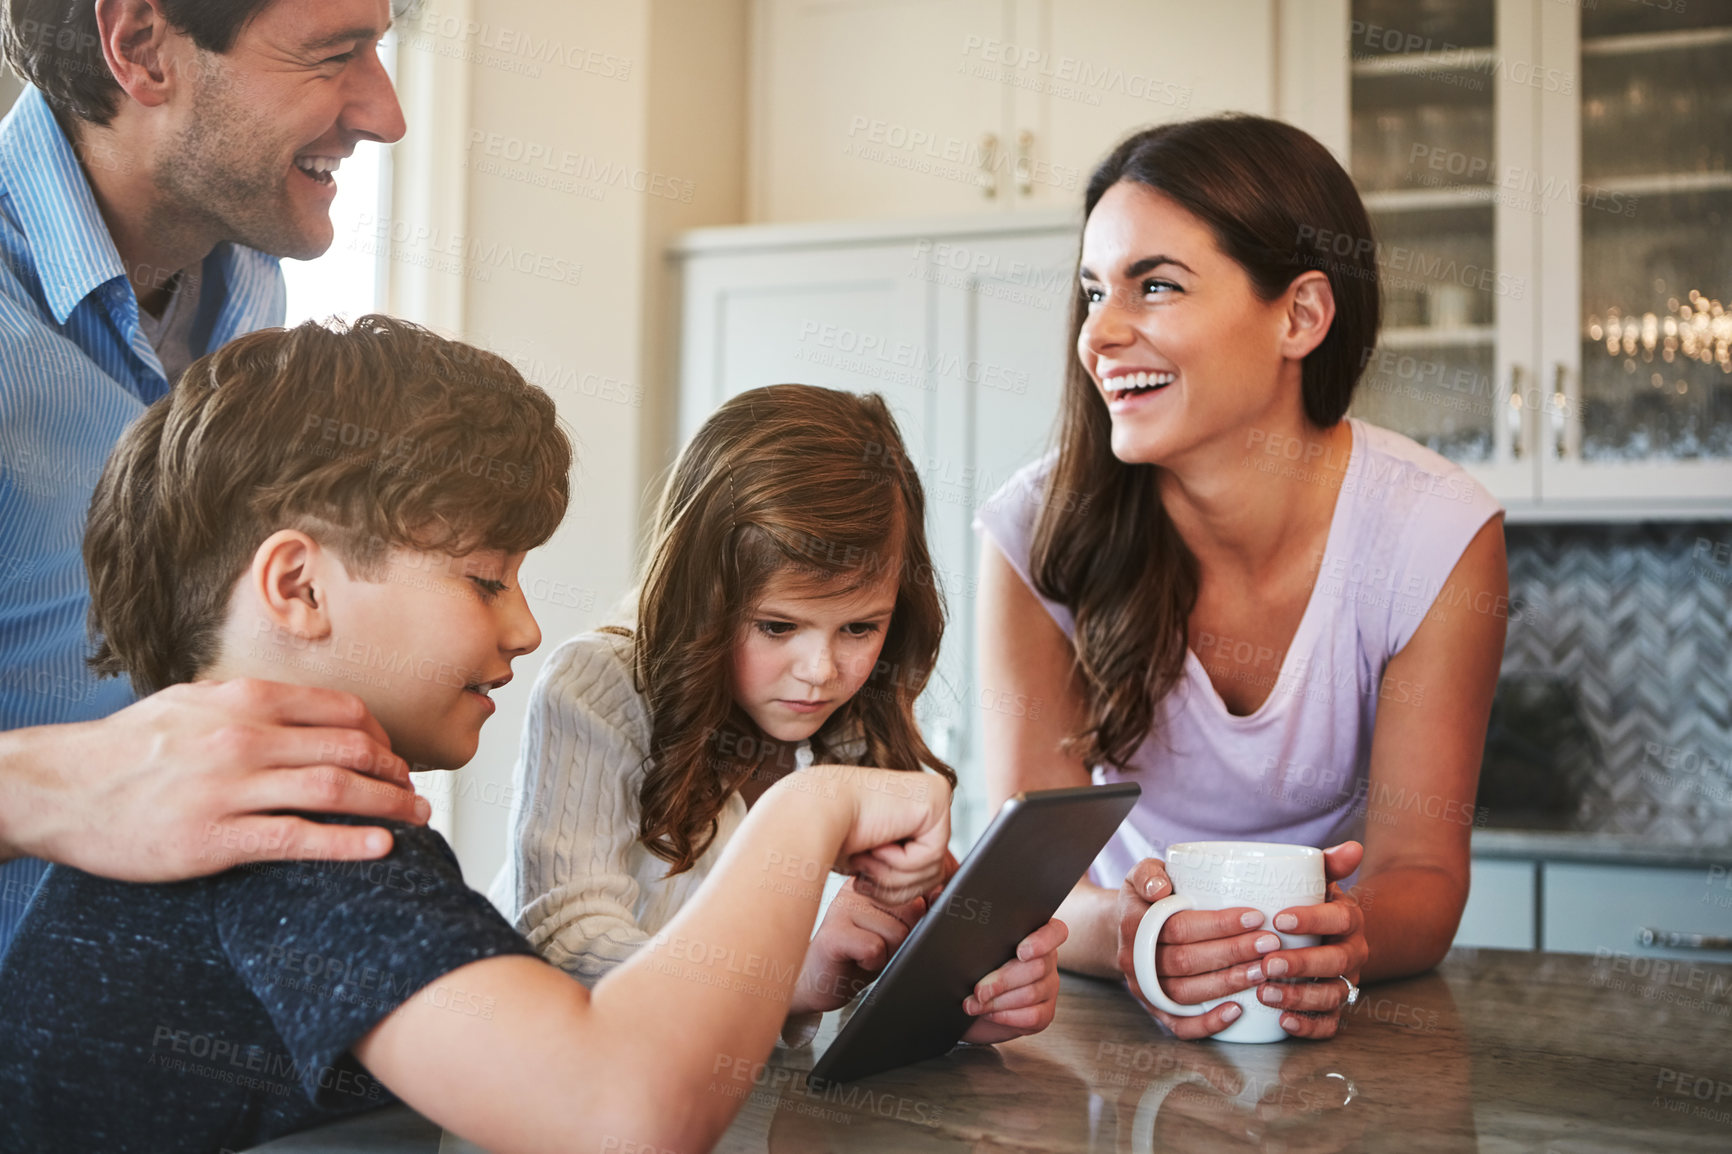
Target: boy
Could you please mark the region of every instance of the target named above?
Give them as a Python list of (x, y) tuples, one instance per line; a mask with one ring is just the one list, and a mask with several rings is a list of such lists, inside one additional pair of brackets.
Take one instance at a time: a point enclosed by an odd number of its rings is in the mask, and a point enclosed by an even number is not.
[[(434, 831), (393, 823), (394, 850), (382, 861), (255, 866), (185, 883), (132, 886), (56, 866), (44, 883), (0, 972), (0, 1149), (234, 1150), (397, 1098), (492, 1151), (595, 1148), (607, 1140), (681, 1152), (709, 1147), (739, 1104), (710, 1085), (713, 1070), (765, 1058), (784, 1019), (822, 886), (758, 885), (793, 862), (866, 874), (889, 902), (911, 899), (940, 878), (949, 792), (935, 776), (911, 799), (871, 768), (818, 767), (777, 784), (755, 807), (699, 896), (659, 939), (591, 992), (545, 963), (461, 877), (454, 855)], [(571, 450), (549, 399), (499, 358), (385, 317), (364, 317), (346, 332), (310, 325), (247, 335), (200, 361), (125, 434), (96, 487), (85, 544), (99, 672), (128, 674), (142, 693), (189, 680), (263, 678), (346, 689), (361, 697), (406, 761), (452, 769), (472, 758), (495, 690), (541, 638), (517, 579), (524, 553), (551, 535), (566, 508)], [(240, 757), (257, 735), (237, 726), (221, 735)], [(357, 735), (308, 728), (308, 743), (358, 740)], [(208, 852), (220, 858), (245, 850), (215, 839)]]

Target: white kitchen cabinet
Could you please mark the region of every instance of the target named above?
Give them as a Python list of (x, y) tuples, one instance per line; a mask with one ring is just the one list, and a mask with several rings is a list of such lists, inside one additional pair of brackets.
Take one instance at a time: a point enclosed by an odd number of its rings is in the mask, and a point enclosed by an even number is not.
[(1590, 848), (1564, 846), (1565, 860), (1474, 856), (1470, 895), (1453, 945), (1588, 954), (1626, 959), (1667, 958), (1701, 962), (1732, 962), (1732, 865), (1707, 861), (1658, 863), (1622, 861), (1618, 852), (1603, 860)]
[[(1732, 318), (1721, 303), (1732, 298), (1732, 4), (1568, 5), (1519, 0), (1440, 0), (1421, 6), (1393, 0), (1328, 0), (1304, 22), (1282, 21), (1282, 61), (1313, 56), (1313, 68), (1287, 68), (1282, 95), (1292, 119), (1335, 148), (1354, 175), (1372, 215), (1386, 310), (1384, 329), (1354, 405), (1357, 415), (1409, 434), (1467, 465), (1518, 516), (1569, 519), (1722, 516), (1732, 513)], [(1342, 51), (1316, 60), (1320, 26), (1332, 22)]]
[(1026, 182), (1017, 189), (1017, 200), (1068, 206), (1078, 204), (1089, 173), (1114, 145), (1139, 127), (1227, 111), (1275, 114), (1275, 5), (1273, 0), (1239, 0), (1202, 4), (1163, 0), (1013, 0), (1013, 36), (1020, 53), (1005, 52), (994, 77), (1012, 83), (1013, 111), (1008, 129), (1027, 141), (1034, 156), (1058, 173), (1078, 172), (1078, 188), (1070, 193), (1056, 180)]
[(1537, 862), (1476, 858), (1472, 861), (1469, 897), (1452, 944), (1456, 946), (1532, 950), (1537, 945), (1536, 894)]
[(1627, 954), (1639, 957), (1665, 957), (1701, 962), (1732, 962), (1732, 873), (1725, 864), (1663, 867), (1550, 862), (1544, 865), (1541, 938), (1543, 948), (1558, 952)]
[(1137, 127), (1223, 110), (1274, 112), (1275, 0), (1233, 0), (1200, 6), (1175, 0), (757, 0), (753, 8), (751, 213), (760, 222), (868, 218), (968, 211), (1018, 210), (1077, 205), (1088, 173), (1112, 145)]
[[(714, 247), (684, 262), (679, 442), (683, 444), (718, 404), (741, 391), (778, 382), (804, 382), (884, 395), (913, 454), (931, 456), (931, 391), (921, 365), (925, 345), (927, 293), (911, 243), (833, 242), (817, 247), (760, 236), (756, 245)], [(709, 230), (726, 236), (737, 230)]]

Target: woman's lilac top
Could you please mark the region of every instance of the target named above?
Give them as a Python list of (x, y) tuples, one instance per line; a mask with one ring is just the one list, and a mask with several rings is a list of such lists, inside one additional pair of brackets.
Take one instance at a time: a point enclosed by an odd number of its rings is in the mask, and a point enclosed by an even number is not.
[[(1272, 687), (1264, 703), (1248, 716), (1231, 715), (1194, 651), (1187, 651), (1182, 678), (1155, 710), (1153, 727), (1124, 770), (1095, 766), (1095, 782), (1135, 781), (1143, 787), (1140, 801), (1090, 869), (1092, 881), (1116, 889), (1139, 859), (1162, 856), (1172, 843), (1218, 839), (1276, 841), (1325, 846), (1364, 836), (1368, 804), (1471, 824), (1473, 810), (1425, 793), (1370, 797), (1369, 758), (1379, 699), (1424, 703), (1428, 686), (1384, 679), (1386, 667), (1426, 619), (1508, 608), (1442, 589), (1470, 541), (1502, 508), (1463, 468), (1391, 431), (1351, 419), (1352, 447), (1312, 593), (1288, 651), (1276, 654), (1230, 638), (1200, 637), (1244, 678)], [(1020, 470), (979, 509), (975, 524), (1029, 585), (1030, 544), (1044, 481), (1055, 460), (1051, 455)], [(1280, 475), (1331, 477), (1303, 460), (1289, 460), (1284, 443), (1252, 446), (1245, 466)], [(1036, 594), (1067, 636), (1075, 636), (1071, 611)]]

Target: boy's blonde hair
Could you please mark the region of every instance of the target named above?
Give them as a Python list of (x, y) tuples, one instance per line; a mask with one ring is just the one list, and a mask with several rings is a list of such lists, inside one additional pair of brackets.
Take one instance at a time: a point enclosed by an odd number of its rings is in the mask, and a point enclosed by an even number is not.
[(337, 553), (351, 575), (376, 581), (393, 546), (460, 555), (482, 547), (524, 552), (549, 538), (567, 509), (572, 448), (549, 398), (500, 357), (400, 320), (368, 314), (347, 328), (313, 323), (252, 333), (193, 363), (176, 386), (126, 431), (107, 462), (92, 500), (83, 550), (91, 592), (90, 624), (98, 645), (90, 664), (100, 675), (128, 674), (141, 694), (193, 679), (216, 659), (220, 632), (232, 589), (265, 538), (283, 528), (301, 529)]

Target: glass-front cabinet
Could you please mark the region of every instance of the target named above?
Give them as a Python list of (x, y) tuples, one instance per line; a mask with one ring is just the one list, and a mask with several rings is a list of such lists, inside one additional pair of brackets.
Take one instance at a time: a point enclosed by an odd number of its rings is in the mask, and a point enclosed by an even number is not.
[(1470, 467), (1517, 515), (1601, 517), (1732, 514), (1732, 85), (1732, 0), (1325, 0), (1306, 14), (1340, 20), (1346, 45), (1339, 62), (1312, 71), (1305, 115), (1294, 118), (1341, 152), (1370, 210), (1384, 296), (1385, 326), (1354, 403), (1355, 414), (1401, 431)]

